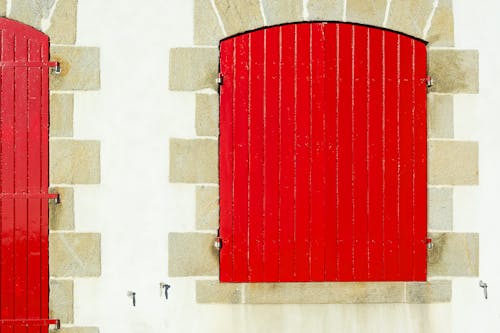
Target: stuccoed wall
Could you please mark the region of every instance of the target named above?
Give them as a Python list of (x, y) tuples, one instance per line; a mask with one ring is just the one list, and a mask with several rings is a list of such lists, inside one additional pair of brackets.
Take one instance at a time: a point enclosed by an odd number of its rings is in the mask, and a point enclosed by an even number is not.
[[(100, 234), (100, 277), (70, 279), (60, 290), (65, 294), (74, 284), (73, 326), (78, 327), (98, 327), (102, 333), (155, 332), (450, 332), (495, 332), (500, 330), (500, 292), (493, 286), (500, 284), (497, 249), (499, 229), (495, 219), (500, 189), (498, 177), (500, 135), (496, 125), (500, 120), (496, 105), (500, 68), (495, 59), (500, 47), (495, 45), (500, 26), (495, 17), (500, 6), (494, 0), (482, 0), (480, 4), (464, 0), (448, 1), (392, 1), (388, 11), (386, 1), (370, 1), (372, 8), (357, 1), (232, 1), (218, 0), (210, 1), (148, 0), (147, 4), (128, 0), (85, 0), (78, 3), (76, 45), (100, 47), (100, 92), (74, 93), (73, 138), (100, 139), (100, 185), (74, 186), (74, 223), (61, 223), (63, 228), (74, 228), (85, 237)], [(402, 31), (431, 40), (430, 53), (441, 53), (429, 64), (436, 83), (429, 96), (430, 172), (435, 172), (430, 191), (430, 225), (441, 234), (431, 236), (443, 244), (430, 260), (435, 273), (431, 288), (409, 285), (399, 286), (380, 292), (383, 285), (360, 294), (362, 302), (375, 295), (383, 295), (389, 304), (202, 304), (207, 303), (286, 303), (315, 297), (315, 287), (264, 290), (265, 286), (222, 286), (216, 282), (217, 268), (211, 246), (217, 219), (217, 195), (215, 162), (217, 103), (214, 89), (217, 66), (217, 41), (224, 36), (248, 29), (292, 20), (339, 19), (398, 28)], [(354, 299), (351, 288), (322, 296), (322, 303), (333, 303)], [(488, 301), (484, 300), (476, 275), (490, 284)], [(171, 284), (168, 301), (160, 296), (159, 282)], [(137, 306), (133, 307), (126, 291), (137, 292)], [(190, 168), (198, 159), (204, 163), (204, 170)], [(181, 155), (187, 164), (184, 170), (175, 164)], [(96, 248), (96, 239), (81, 256)], [(454, 21), (455, 35), (450, 34), (450, 23)], [(414, 302), (436, 302), (440, 303), (408, 304)], [(72, 165), (79, 164), (78, 159), (71, 159)], [(241, 12), (241, 4), (249, 7)]]

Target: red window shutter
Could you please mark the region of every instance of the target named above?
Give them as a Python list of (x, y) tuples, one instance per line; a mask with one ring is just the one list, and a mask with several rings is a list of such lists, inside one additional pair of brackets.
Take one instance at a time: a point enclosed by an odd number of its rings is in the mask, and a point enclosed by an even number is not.
[(220, 46), (220, 66), (223, 82), (220, 88), (220, 236), (222, 240), (220, 255), (220, 281), (228, 282), (426, 280), (427, 200), (426, 195), (426, 47), (423, 42), (394, 32), (358, 25), (339, 23), (301, 23), (266, 28), (223, 40)]
[(47, 332), (48, 325), (55, 322), (48, 319), (48, 295), (49, 291), (48, 254), (48, 167), (48, 78), (49, 42), (47, 36), (32, 28), (17, 22), (0, 18), (0, 64), (1, 68), (0, 123), (0, 230), (1, 237), (0, 254), (0, 333)]

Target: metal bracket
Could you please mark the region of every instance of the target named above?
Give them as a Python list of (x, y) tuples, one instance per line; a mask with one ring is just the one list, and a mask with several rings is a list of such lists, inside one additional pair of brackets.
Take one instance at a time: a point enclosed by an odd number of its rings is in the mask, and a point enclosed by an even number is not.
[(168, 289), (172, 288), (171, 287), (169, 284), (162, 282), (160, 284), (160, 296), (165, 296), (166, 300), (168, 300)]
[(218, 250), (220, 250), (222, 247), (222, 239), (220, 237), (216, 237), (215, 241), (214, 242), (214, 247)]
[(49, 201), (50, 200), (54, 200), (55, 204), (60, 204), (61, 200), (60, 202), (60, 197), (59, 193), (52, 193), (48, 194), (48, 196)]
[(136, 304), (136, 292), (130, 291), (128, 291), (127, 294), (128, 297), (132, 298), (132, 304), (135, 308)]
[(53, 68), (52, 71), (55, 74), (60, 74), (61, 72), (61, 67), (59, 62), (49, 62), (49, 67)]
[(484, 296), (486, 300), (488, 297), (487, 290), (488, 286), (487, 283), (486, 283), (481, 280), (479, 281), (479, 285), (484, 291)]

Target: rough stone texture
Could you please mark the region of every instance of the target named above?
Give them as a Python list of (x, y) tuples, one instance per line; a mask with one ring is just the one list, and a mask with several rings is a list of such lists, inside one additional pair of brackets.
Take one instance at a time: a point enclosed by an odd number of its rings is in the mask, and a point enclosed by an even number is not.
[(261, 12), (259, 0), (214, 0), (219, 14), (223, 22), (225, 30), (228, 35), (232, 35), (261, 27), (264, 25), (263, 17)]
[(443, 303), (450, 302), (452, 297), (452, 282), (449, 280), (435, 280), (427, 282), (411, 282), (406, 284), (406, 303)]
[(392, 282), (378, 282), (376, 283), (256, 283), (248, 284), (246, 288), (245, 299), (245, 303), (256, 304), (317, 304), (340, 303), (400, 303), (404, 302), (404, 283)]
[(207, 139), (170, 139), (170, 182), (196, 183), (218, 183), (218, 144), (217, 140)]
[(428, 122), (428, 137), (433, 138), (453, 138), (454, 134), (453, 109), (453, 95), (449, 95), (431, 94), (433, 93), (427, 95), (427, 106), (428, 114), (427, 118)]
[(61, 68), (61, 73), (52, 75), (50, 81), (50, 90), (98, 90), (100, 87), (100, 59), (99, 48), (93, 47), (56, 46), (51, 46), (51, 57), (53, 61), (59, 61)]
[(76, 41), (76, 30), (77, 8), (77, 4), (78, 0), (57, 0), (56, 6), (50, 19), (50, 26), (44, 31), (50, 38), (51, 43), (56, 44), (74, 44)]
[(441, 49), (430, 49), (428, 54), (429, 58), (429, 74), (433, 77), (434, 84), (430, 89), (431, 92), (449, 93), (478, 93), (479, 87), (479, 77), (478, 50), (463, 50)]
[(478, 184), (478, 143), (474, 142), (443, 140), (428, 140), (428, 183), (432, 185), (474, 185)]
[(307, 7), (309, 14), (308, 20), (328, 20), (343, 21), (343, 14), (344, 0), (309, 0)]
[(44, 0), (11, 0), (11, 6), (10, 13), (8, 13), (9, 18), (22, 22), (35, 28), (40, 30), (42, 16), (44, 12), (43, 8)]
[(368, 24), (378, 26), (382, 26), (384, 21), (387, 3), (387, 0), (347, 0), (346, 13), (346, 17), (348, 22), (355, 22), (364, 24)]
[(204, 48), (171, 48), (170, 54), (169, 88), (172, 90), (191, 91), (209, 88), (217, 90), (217, 85), (216, 81), (218, 73), (219, 52), (217, 48), (210, 47)]
[(49, 314), (49, 318), (56, 318), (60, 320), (64, 324), (69, 324), (73, 323), (74, 318), (73, 305), (73, 280), (50, 280)]
[(242, 301), (242, 296), (244, 284), (232, 283), (220, 283), (215, 280), (201, 280), (196, 282), (196, 301), (199, 303), (213, 303), (236, 304), (240, 304)]
[(433, 245), (432, 249), (428, 250), (428, 276), (478, 276), (479, 270), (479, 235), (475, 233), (432, 233), (428, 235), (432, 240)]
[(73, 136), (73, 124), (74, 102), (74, 95), (65, 93), (54, 93), (50, 95), (50, 137), (69, 137)]
[(218, 275), (219, 258), (218, 251), (213, 245), (217, 235), (205, 233), (169, 233), (168, 239), (169, 241), (169, 276), (173, 277), (188, 276), (214, 276)]
[(74, 192), (73, 188), (69, 187), (57, 187), (50, 190), (51, 193), (59, 193), (60, 199), (60, 203), (57, 204), (52, 200), (49, 206), (49, 220), (50, 230), (74, 230)]
[(453, 9), (450, 7), (444, 6), (440, 6), (436, 8), (434, 15), (432, 19), (431, 26), (427, 34), (426, 39), (430, 44), (432, 46), (445, 46), (450, 47), (454, 46), (454, 28)]
[(264, 14), (266, 18), (267, 25), (274, 25), (284, 23), (303, 21), (303, 0), (262, 0), (264, 10)]
[(196, 94), (196, 134), (200, 136), (218, 136), (219, 132), (219, 94)]
[(59, 330), (50, 330), (50, 333), (99, 333), (99, 329), (96, 327), (63, 327)]
[(100, 145), (99, 141), (68, 140), (58, 139), (56, 140), (50, 140), (50, 181), (54, 184), (96, 184), (100, 183)]
[(218, 187), (214, 186), (200, 186), (196, 188), (196, 228), (202, 230), (213, 229), (217, 229), (219, 225), (219, 191)]
[(49, 255), (50, 275), (56, 277), (96, 277), (101, 275), (101, 255), (100, 234), (92, 233), (51, 233), (49, 236)]
[(194, 0), (194, 43), (197, 45), (218, 45), (220, 40), (225, 37), (215, 12), (211, 4), (210, 0)]
[(417, 37), (423, 37), (424, 29), (433, 8), (433, 0), (392, 0), (386, 27), (390, 29), (408, 34)]
[(6, 6), (7, 0), (0, 0), (0, 16), (5, 17), (6, 15)]
[(453, 191), (452, 187), (430, 187), (428, 190), (428, 228), (432, 230), (442, 230), (451, 231), (453, 226)]

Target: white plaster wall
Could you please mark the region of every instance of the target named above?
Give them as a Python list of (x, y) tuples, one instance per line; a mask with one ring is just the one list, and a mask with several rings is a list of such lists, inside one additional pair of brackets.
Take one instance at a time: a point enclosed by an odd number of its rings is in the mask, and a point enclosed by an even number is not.
[[(498, 60), (500, 25), (498, 0), (454, 0), (457, 47), (480, 49), (481, 94), (477, 96), (458, 96), (455, 100), (457, 138), (480, 139), (480, 187), (464, 187), (455, 191), (455, 229), (461, 231), (481, 231), (480, 277), (489, 283), (490, 299), (484, 300), (476, 278), (454, 280), (453, 304), (421, 305), (253, 305), (241, 306), (219, 305), (199, 305), (195, 304), (194, 279), (167, 278), (167, 234), (172, 231), (194, 230), (194, 186), (168, 183), (168, 137), (194, 137), (194, 94), (168, 91), (169, 48), (192, 45), (192, 0), (149, 0), (141, 2), (129, 0), (79, 0), (77, 45), (101, 46), (101, 91), (77, 93), (75, 115), (75, 138), (101, 139), (102, 185), (80, 186), (75, 190), (77, 231), (94, 231), (102, 233), (102, 277), (77, 280), (75, 284), (75, 326), (100, 326), (101, 333), (218, 332), (461, 332), (500, 332), (500, 267), (498, 263), (500, 224), (497, 214), (500, 201), (500, 152), (500, 111), (498, 107), (500, 64)], [(159, 284), (162, 280), (171, 284), (170, 299), (166, 301), (160, 297)], [(126, 294), (129, 289), (137, 292), (137, 307), (133, 308)]]

